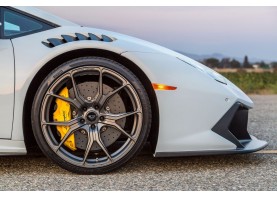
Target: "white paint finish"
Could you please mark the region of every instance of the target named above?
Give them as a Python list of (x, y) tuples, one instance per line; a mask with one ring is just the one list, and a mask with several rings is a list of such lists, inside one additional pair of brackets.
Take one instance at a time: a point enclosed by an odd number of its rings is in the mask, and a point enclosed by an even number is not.
[(25, 146), (24, 141), (18, 141), (6, 140), (0, 139), (0, 156), (11, 155), (22, 155), (27, 154), (27, 152)]
[(13, 49), (12, 44), (10, 40), (1, 40), (0, 38), (0, 62), (1, 60), (0, 67), (0, 101), (1, 105), (0, 116), (0, 126), (1, 124), (0, 138), (9, 139), (11, 138), (12, 127), (13, 115), (14, 90), (14, 62)]
[[(249, 99), (245, 99), (232, 91), (234, 87), (222, 84), (216, 81), (205, 73), (174, 57), (161, 54), (157, 54), (133, 52), (122, 54), (140, 66), (150, 79), (153, 82), (176, 86), (178, 90), (172, 91), (156, 91), (159, 106), (160, 116), (160, 127), (157, 147), (156, 152), (194, 151), (205, 150), (231, 150), (237, 148), (234, 144), (211, 131), (212, 128), (231, 107), (235, 102), (239, 101), (243, 103), (249, 104)], [(228, 103), (224, 100), (228, 98)]]

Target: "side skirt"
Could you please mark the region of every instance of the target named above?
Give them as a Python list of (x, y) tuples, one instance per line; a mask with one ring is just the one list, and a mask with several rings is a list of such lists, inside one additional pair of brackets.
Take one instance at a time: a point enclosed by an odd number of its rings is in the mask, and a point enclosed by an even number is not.
[(8, 140), (0, 139), (0, 156), (17, 155), (26, 155), (27, 153), (27, 152), (24, 141), (18, 141)]

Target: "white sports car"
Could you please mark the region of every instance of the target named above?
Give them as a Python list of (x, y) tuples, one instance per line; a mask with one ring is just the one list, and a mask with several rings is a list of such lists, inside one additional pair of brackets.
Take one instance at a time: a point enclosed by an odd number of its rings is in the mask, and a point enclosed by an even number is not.
[(253, 102), (238, 88), (224, 77), (200, 63), (178, 53), (148, 42), (121, 34), (99, 29), (83, 27), (34, 8), (24, 7), (1, 7), (0, 36), (0, 107), (0, 155), (16, 155), (25, 154), (38, 145), (44, 154), (62, 167), (72, 172), (84, 174), (96, 174), (108, 172), (122, 166), (137, 154), (148, 140), (151, 144), (154, 157), (188, 156), (197, 155), (244, 153), (254, 152), (263, 148), (268, 144), (250, 135), (247, 130), (248, 112), (253, 106)]

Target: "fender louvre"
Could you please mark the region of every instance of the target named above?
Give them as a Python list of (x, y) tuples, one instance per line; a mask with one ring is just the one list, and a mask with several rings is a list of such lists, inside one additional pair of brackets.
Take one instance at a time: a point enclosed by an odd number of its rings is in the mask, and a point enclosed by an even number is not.
[(106, 35), (101, 35), (100, 37), (94, 34), (90, 33), (88, 33), (88, 36), (82, 35), (84, 34), (76, 33), (75, 32), (75, 37), (70, 35), (61, 35), (62, 39), (60, 38), (48, 38), (46, 42), (45, 41), (41, 41), (43, 42), (41, 43), (47, 47), (51, 48), (64, 44), (71, 42), (73, 42), (83, 40), (99, 41), (104, 42), (112, 42), (116, 39), (114, 39)]

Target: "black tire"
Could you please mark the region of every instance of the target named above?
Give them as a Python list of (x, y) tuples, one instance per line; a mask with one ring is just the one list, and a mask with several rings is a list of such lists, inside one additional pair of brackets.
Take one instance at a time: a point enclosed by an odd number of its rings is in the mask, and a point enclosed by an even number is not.
[[(152, 118), (150, 102), (146, 90), (138, 78), (126, 67), (112, 60), (100, 57), (81, 57), (64, 63), (48, 74), (44, 81), (41, 84), (37, 91), (33, 102), (31, 114), (32, 126), (35, 138), (40, 148), (45, 155), (61, 167), (71, 172), (81, 174), (100, 174), (109, 172), (121, 167), (137, 155), (140, 151), (146, 142), (150, 131), (151, 122)], [(95, 159), (91, 158), (88, 162), (90, 161), (85, 168), (87, 157), (84, 157), (84, 166), (77, 165), (73, 162), (74, 158), (73, 156), (66, 159), (62, 155), (70, 155), (65, 151), (71, 152), (61, 143), (62, 150), (57, 149), (57, 153), (53, 147), (57, 146), (54, 144), (55, 140), (53, 136), (53, 142), (47, 139), (56, 134), (53, 134), (54, 130), (52, 126), (43, 125), (45, 121), (42, 117), (42, 114), (49, 114), (48, 121), (51, 113), (50, 107), (46, 108), (45, 106), (50, 106), (54, 99), (46, 97), (51, 87), (56, 83), (58, 84), (57, 80), (65, 73), (70, 72), (75, 69), (98, 66), (102, 69), (113, 70), (118, 75), (114, 75), (128, 80), (131, 90), (125, 90), (131, 92), (134, 88), (136, 95), (131, 94), (129, 99), (138, 98), (141, 105), (141, 113), (142, 115), (137, 118), (131, 118), (133, 123), (139, 125), (140, 118), (142, 117), (142, 123), (139, 133), (134, 133), (134, 137), (136, 134), (137, 136), (134, 142), (126, 136), (126, 149), (123, 156), (114, 154), (114, 157), (119, 159), (113, 159), (113, 155), (109, 161), (109, 154), (106, 154), (107, 158), (107, 161), (103, 155), (103, 159), (106, 163), (101, 166), (98, 162), (98, 158)], [(88, 123), (89, 119), (83, 125), (98, 125), (98, 122), (94, 124)], [(89, 154), (91, 154), (92, 147), (88, 147), (89, 141), (87, 141), (87, 149), (89, 149)], [(98, 150), (101, 152), (94, 155), (107, 153), (102, 150)], [(137, 127), (132, 126), (136, 132), (138, 131)], [(100, 167), (94, 167), (94, 161), (95, 165), (100, 165)], [(72, 87), (75, 82), (72, 78)], [(127, 118), (124, 125), (128, 124)], [(89, 131), (88, 129), (87, 134), (89, 139)], [(102, 85), (107, 85), (101, 81)], [(99, 128), (99, 137), (101, 132)], [(122, 98), (123, 101), (128, 99)], [(99, 82), (100, 80), (100, 72), (99, 74)], [(82, 77), (81, 73), (78, 77)], [(103, 90), (101, 95), (104, 95)], [(106, 165), (107, 162), (111, 162), (110, 163)], [(76, 81), (75, 88), (77, 85)]]

